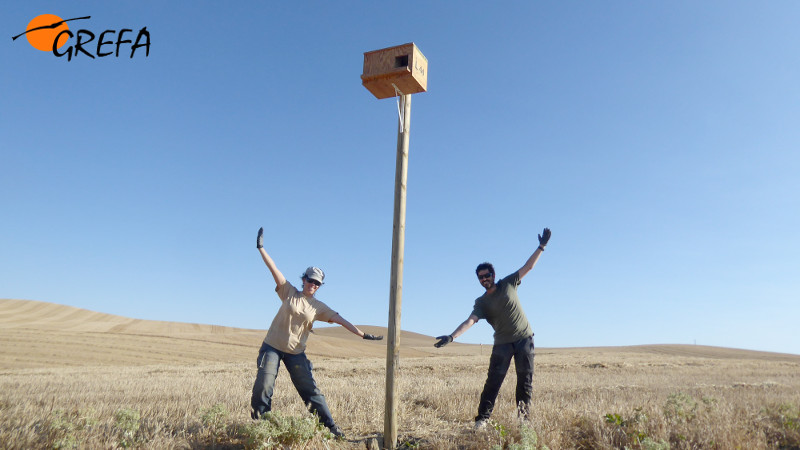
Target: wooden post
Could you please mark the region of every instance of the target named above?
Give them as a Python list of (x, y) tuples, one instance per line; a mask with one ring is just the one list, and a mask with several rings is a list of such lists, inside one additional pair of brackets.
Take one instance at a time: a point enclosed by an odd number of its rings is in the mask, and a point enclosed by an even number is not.
[(427, 91), (427, 60), (413, 42), (364, 53), (364, 69), (361, 77), (363, 85), (379, 100), (399, 96), (399, 126), (397, 144), (393, 232), (390, 289), (390, 301), (388, 325), (385, 410), (384, 421), (384, 448), (395, 450), (397, 442), (397, 403), (396, 378), (399, 359), (403, 268), (406, 200), (406, 190), (411, 104), (411, 94)]
[(406, 202), (406, 191), (410, 122), (411, 94), (402, 95), (402, 105), (398, 131), (395, 187), (393, 231), (390, 286), (390, 302), (388, 324), (386, 386), (386, 391), (384, 425), (384, 447), (388, 449), (395, 449), (397, 441), (397, 426), (396, 407), (397, 403), (396, 376), (399, 359), (401, 310)]

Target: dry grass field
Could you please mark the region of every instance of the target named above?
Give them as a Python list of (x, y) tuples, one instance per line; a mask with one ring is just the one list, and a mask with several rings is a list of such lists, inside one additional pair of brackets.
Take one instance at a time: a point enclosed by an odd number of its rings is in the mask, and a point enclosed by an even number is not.
[[(283, 369), (279, 374), (273, 408), (277, 413), (271, 422), (250, 420), (248, 410), (257, 350), (266, 330), (247, 330), (204, 325), (142, 321), (41, 302), (0, 299), (0, 448), (303, 448), (364, 449), (374, 439), (380, 439), (383, 428), (385, 344), (359, 340), (340, 328), (318, 328), (310, 339), (308, 354), (315, 365), (315, 377), (347, 439), (340, 442), (315, 429)], [(718, 449), (800, 448), (800, 356), (698, 346), (662, 345), (610, 348), (537, 349), (532, 421), (519, 424), (513, 405), (515, 375), (512, 368), (501, 391), (490, 428), (480, 431), (471, 429), (488, 362), (489, 346), (453, 344), (443, 349), (433, 349), (433, 337), (404, 332), (401, 337), (399, 429), (400, 447), (427, 449), (545, 448)], [(362, 327), (369, 332), (385, 333), (380, 327)]]

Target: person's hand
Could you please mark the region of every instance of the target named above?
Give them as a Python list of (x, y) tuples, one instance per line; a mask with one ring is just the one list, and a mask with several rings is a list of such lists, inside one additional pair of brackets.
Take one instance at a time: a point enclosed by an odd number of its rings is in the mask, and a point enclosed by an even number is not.
[(370, 334), (365, 333), (363, 336), (363, 339), (368, 340), (382, 340), (383, 338), (383, 336), (378, 336)]
[(434, 345), (437, 349), (438, 348), (442, 347), (453, 341), (453, 339), (452, 335), (443, 335), (445, 336), (440, 336), (435, 338), (439, 341), (434, 344)]
[(547, 244), (551, 236), (551, 232), (549, 228), (544, 228), (542, 234), (538, 235), (538, 239), (541, 247), (545, 247)]
[(257, 248), (259, 249), (263, 248), (263, 227), (261, 227), (258, 232), (257, 239)]

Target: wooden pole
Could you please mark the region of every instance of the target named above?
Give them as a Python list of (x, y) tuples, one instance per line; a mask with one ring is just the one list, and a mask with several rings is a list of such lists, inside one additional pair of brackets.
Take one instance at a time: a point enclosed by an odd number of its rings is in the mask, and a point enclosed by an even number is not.
[(386, 392), (384, 423), (384, 448), (395, 449), (397, 440), (397, 420), (396, 413), (397, 405), (396, 376), (399, 359), (399, 348), (402, 291), (406, 198), (406, 189), (410, 122), (411, 94), (402, 95), (402, 106), (400, 114), (397, 148), (392, 251), (390, 287), (390, 300), (387, 345)]

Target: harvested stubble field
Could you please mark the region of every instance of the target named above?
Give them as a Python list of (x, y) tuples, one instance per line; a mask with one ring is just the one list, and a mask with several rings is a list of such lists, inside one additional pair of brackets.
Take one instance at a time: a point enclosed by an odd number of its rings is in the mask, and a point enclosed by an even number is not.
[[(273, 409), (279, 412), (283, 429), (260, 435), (249, 417), (249, 397), (255, 370), (255, 356), (265, 330), (246, 330), (200, 325), (140, 321), (39, 302), (0, 299), (0, 448), (254, 448), (271, 441), (288, 448), (362, 449), (383, 432), (385, 345), (357, 340), (339, 328), (318, 328), (307, 351), (315, 366), (315, 376), (338, 423), (348, 435), (346, 441), (331, 440), (322, 432), (301, 433), (308, 415), (282, 368), (278, 378)], [(500, 394), (491, 426), (481, 432), (471, 429), (488, 362), (489, 346), (454, 345), (434, 350), (432, 337), (403, 333), (399, 378), (399, 444), (406, 448), (698, 448), (800, 448), (800, 356), (698, 346), (664, 345), (611, 348), (537, 349), (532, 416), (530, 423), (518, 423), (513, 403), (515, 375), (512, 368)], [(365, 327), (369, 332), (381, 332), (381, 328)]]

